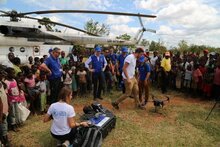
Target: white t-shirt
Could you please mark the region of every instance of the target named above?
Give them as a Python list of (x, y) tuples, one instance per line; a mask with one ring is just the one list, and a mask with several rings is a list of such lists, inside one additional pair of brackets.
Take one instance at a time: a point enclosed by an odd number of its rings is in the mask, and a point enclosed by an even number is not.
[(69, 126), (68, 121), (67, 119), (75, 116), (75, 112), (73, 106), (70, 105), (66, 103), (57, 102), (52, 104), (51, 105), (48, 110), (47, 114), (52, 115), (53, 119), (53, 122), (51, 128), (51, 132), (56, 135), (63, 135), (68, 134), (71, 130), (71, 128)]
[(63, 74), (67, 75), (66, 76), (63, 83), (68, 85), (71, 84), (72, 84), (72, 80), (71, 73), (72, 75), (72, 70), (70, 70), (66, 73), (64, 70)]
[(192, 71), (186, 70), (185, 73), (185, 78), (183, 79), (191, 81), (192, 77)]
[(158, 58), (158, 56), (154, 56), (156, 57), (152, 57), (150, 61), (152, 66), (154, 67)]
[(42, 93), (46, 94), (47, 89), (46, 85), (46, 81), (39, 81), (36, 85), (36, 87), (39, 87), (39, 89), (41, 92)]
[[(127, 68), (127, 71), (129, 79), (133, 78), (135, 75), (136, 60), (136, 56), (135, 58), (134, 54), (131, 54), (127, 56), (124, 61), (124, 65), (126, 62), (129, 64)], [(123, 71), (122, 75), (124, 79), (127, 79)]]

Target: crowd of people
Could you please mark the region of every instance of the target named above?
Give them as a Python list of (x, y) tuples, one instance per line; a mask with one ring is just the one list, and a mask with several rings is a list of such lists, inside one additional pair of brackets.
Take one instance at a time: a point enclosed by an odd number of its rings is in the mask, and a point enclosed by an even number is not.
[[(190, 93), (194, 96), (201, 96), (208, 99), (218, 99), (220, 94), (220, 58), (218, 53), (213, 52), (209, 53), (208, 49), (203, 51), (203, 55), (191, 53), (185, 53), (181, 55), (179, 51), (173, 55), (169, 50), (160, 56), (157, 51), (153, 52), (153, 56), (149, 55), (149, 52), (145, 52), (142, 48), (138, 48), (132, 53), (128, 53), (128, 47), (121, 47), (120, 52), (116, 52), (114, 47), (103, 48), (99, 46), (95, 46), (93, 53), (84, 57), (78, 54), (77, 50), (73, 48), (72, 53), (67, 55), (62, 49), (56, 47), (49, 50), (49, 56), (45, 55), (41, 58), (36, 57), (34, 58), (30, 56), (28, 59), (29, 63), (25, 64), (21, 64), (21, 60), (11, 52), (8, 55), (8, 59), (1, 64), (0, 75), (0, 137), (2, 143), (7, 146), (9, 144), (8, 135), (8, 127), (15, 132), (19, 131), (19, 127), (23, 125), (17, 105), (21, 105), (29, 109), (33, 115), (38, 114), (44, 114), (47, 112), (47, 116), (44, 121), (50, 120), (53, 109), (57, 105), (50, 105), (59, 102), (66, 102), (73, 97), (77, 96), (84, 98), (93, 91), (92, 94), (95, 101), (103, 99), (103, 94), (112, 94), (114, 88), (123, 92), (122, 96), (111, 104), (114, 108), (119, 109), (119, 104), (128, 97), (134, 98), (135, 102), (135, 106), (139, 109), (144, 109), (149, 99), (149, 90), (150, 84), (161, 89), (162, 93), (166, 93), (170, 88), (183, 92)], [(68, 115), (75, 116), (75, 112), (71, 110)], [(56, 130), (51, 134), (57, 138)], [(73, 126), (78, 126), (74, 123), (69, 123)], [(60, 92), (63, 87), (67, 88)], [(51, 106), (48, 111), (47, 110), (48, 106)], [(81, 123), (86, 126), (88, 124)], [(70, 129), (66, 132), (69, 133)]]

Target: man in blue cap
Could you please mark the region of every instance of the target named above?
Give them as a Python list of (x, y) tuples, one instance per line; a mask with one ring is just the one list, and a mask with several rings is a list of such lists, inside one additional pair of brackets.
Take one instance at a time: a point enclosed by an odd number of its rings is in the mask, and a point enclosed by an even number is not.
[[(149, 97), (149, 82), (150, 74), (151, 70), (150, 65), (145, 62), (146, 60), (145, 56), (141, 56), (139, 59), (138, 73), (139, 73), (138, 79), (139, 93), (139, 99), (143, 107), (144, 106), (148, 103), (147, 102)], [(143, 92), (145, 92), (145, 97), (143, 101), (142, 96)]]
[(119, 88), (122, 88), (123, 93), (125, 93), (125, 87), (123, 83), (122, 73), (122, 69), (124, 64), (124, 61), (128, 54), (128, 48), (124, 46), (121, 48), (121, 53), (118, 57), (117, 61), (116, 68), (118, 71), (117, 73), (118, 79)]
[(88, 68), (89, 71), (92, 72), (92, 77), (94, 86), (93, 90), (93, 94), (94, 100), (100, 99), (102, 100), (103, 98), (101, 96), (101, 92), (103, 88), (103, 84), (105, 83), (104, 71), (107, 65), (107, 62), (104, 56), (104, 55), (101, 54), (101, 48), (100, 46), (96, 46), (95, 49), (95, 53), (89, 57), (87, 61), (85, 63), (85, 67)]

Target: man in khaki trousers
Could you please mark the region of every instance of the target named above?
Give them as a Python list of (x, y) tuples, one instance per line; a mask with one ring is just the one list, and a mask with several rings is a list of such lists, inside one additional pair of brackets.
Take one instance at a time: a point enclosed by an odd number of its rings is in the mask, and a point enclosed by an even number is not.
[(136, 61), (138, 59), (144, 54), (144, 50), (141, 48), (137, 48), (134, 53), (127, 56), (124, 61), (123, 71), (122, 75), (124, 80), (125, 88), (126, 89), (124, 94), (119, 97), (115, 102), (112, 102), (112, 106), (116, 109), (119, 109), (119, 103), (120, 103), (130, 96), (132, 94), (134, 94), (135, 103), (138, 108), (142, 108), (142, 107), (138, 98), (139, 89), (138, 88), (138, 83), (135, 77), (135, 73)]

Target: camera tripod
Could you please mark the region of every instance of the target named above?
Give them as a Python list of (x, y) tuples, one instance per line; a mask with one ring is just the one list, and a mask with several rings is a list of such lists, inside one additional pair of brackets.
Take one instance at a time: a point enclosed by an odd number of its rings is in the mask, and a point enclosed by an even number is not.
[(215, 107), (216, 107), (217, 103), (220, 103), (220, 101), (218, 100), (217, 100), (212, 108), (210, 112), (206, 118), (205, 121), (208, 120), (208, 119)]

